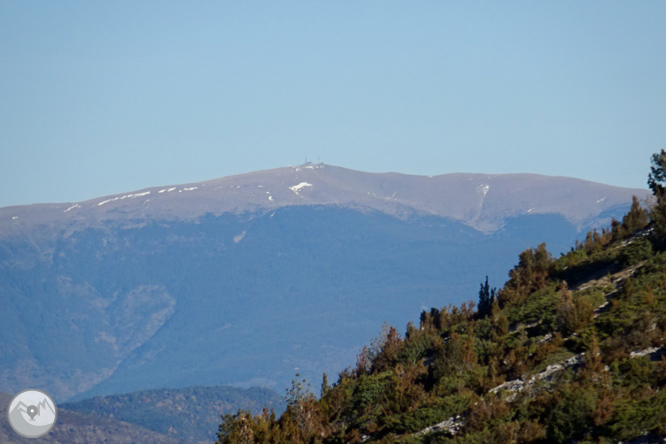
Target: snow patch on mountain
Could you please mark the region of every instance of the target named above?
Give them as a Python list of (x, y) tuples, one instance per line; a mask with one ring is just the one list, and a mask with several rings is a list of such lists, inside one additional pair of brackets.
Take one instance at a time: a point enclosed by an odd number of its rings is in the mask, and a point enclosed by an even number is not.
[(300, 196), (299, 191), (306, 187), (312, 187), (313, 185), (309, 183), (305, 182), (302, 182), (297, 185), (288, 188), (296, 194)]
[(117, 197), (103, 201), (97, 204), (97, 206), (101, 206), (107, 203), (128, 198), (135, 198), (145, 196), (150, 194), (152, 192), (148, 191), (147, 192), (132, 194), (127, 195), (119, 197)]

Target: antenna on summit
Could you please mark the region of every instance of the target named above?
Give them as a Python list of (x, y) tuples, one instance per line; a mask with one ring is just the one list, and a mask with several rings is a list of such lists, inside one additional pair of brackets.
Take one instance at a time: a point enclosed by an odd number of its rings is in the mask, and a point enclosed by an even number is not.
[(313, 162), (308, 162), (307, 157), (307, 152), (305, 155), (305, 160), (304, 164), (307, 165), (312, 163)]

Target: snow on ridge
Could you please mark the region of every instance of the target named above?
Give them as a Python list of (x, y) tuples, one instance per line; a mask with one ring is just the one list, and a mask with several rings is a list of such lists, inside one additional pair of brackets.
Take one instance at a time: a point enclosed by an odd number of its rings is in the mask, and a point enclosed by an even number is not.
[(297, 185), (288, 188), (291, 190), (297, 195), (299, 195), (299, 192), (297, 191), (301, 190), (306, 187), (312, 187), (313, 185), (309, 183), (305, 182), (302, 182)]
[(183, 191), (190, 191), (198, 189), (198, 187), (191, 187), (187, 188), (183, 188)]
[(80, 205), (75, 203), (76, 204), (74, 204), (67, 209), (62, 212), (68, 212), (73, 209), (79, 208), (81, 207)]
[(145, 191), (147, 192), (132, 194), (126, 195), (121, 197), (117, 197), (103, 201), (97, 204), (97, 206), (101, 206), (107, 203), (128, 198), (133, 198), (145, 196), (150, 194), (151, 192), (149, 191)]

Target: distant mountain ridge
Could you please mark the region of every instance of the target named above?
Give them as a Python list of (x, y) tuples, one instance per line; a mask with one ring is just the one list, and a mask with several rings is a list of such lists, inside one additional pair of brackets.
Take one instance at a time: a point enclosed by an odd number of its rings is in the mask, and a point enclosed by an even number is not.
[(574, 179), (529, 175), (452, 174), (432, 177), (366, 173), (325, 165), (305, 165), (258, 172), (187, 185), (157, 187), (75, 203), (35, 205), (0, 208), (0, 291), (4, 304), (0, 317), (1, 344), (0, 389), (14, 392), (29, 386), (44, 387), (58, 401), (162, 387), (227, 384), (284, 388), (297, 372), (312, 380), (324, 373), (340, 371), (385, 322), (401, 326), (414, 318), (413, 307), (458, 303), (476, 296), (478, 283), (487, 273), (494, 285), (501, 283), (521, 250), (545, 240), (553, 253), (567, 250), (582, 228), (604, 226), (627, 211), (633, 193), (644, 199), (648, 191), (618, 188)]
[(221, 415), (234, 414), (240, 409), (258, 413), (265, 408), (273, 410), (280, 415), (286, 407), (284, 398), (271, 390), (260, 388), (243, 389), (232, 387), (189, 387), (180, 389), (157, 389), (104, 397), (98, 397), (60, 405), (64, 409), (106, 418), (114, 418), (180, 440), (212, 443), (216, 438)]
[(260, 171), (189, 184), (155, 187), (93, 199), (78, 203), (40, 204), (0, 208), (0, 237), (21, 233), (33, 226), (53, 225), (74, 229), (87, 226), (95, 222), (114, 220), (172, 219), (191, 220), (209, 214), (258, 212), (263, 213), (287, 206), (324, 205), (371, 209), (402, 218), (415, 214), (437, 216), (455, 220), (485, 232), (497, 231), (504, 219), (529, 214), (560, 214), (580, 229), (603, 212), (628, 202), (633, 194), (643, 199), (648, 196), (647, 190), (621, 188), (571, 178), (524, 174), (499, 174), (495, 175), (456, 173), (433, 176), (418, 176), (395, 173), (367, 173), (324, 164), (314, 164)]

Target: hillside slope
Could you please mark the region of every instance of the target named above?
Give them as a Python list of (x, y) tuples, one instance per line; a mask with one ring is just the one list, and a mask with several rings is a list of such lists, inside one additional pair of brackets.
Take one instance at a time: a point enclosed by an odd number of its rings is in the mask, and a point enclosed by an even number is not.
[(267, 414), (253, 416), (247, 413), (227, 416), (220, 428), (219, 443), (313, 442), (326, 443), (562, 443), (661, 442), (666, 435), (666, 309), (666, 253), (662, 248), (664, 241), (648, 228), (646, 212), (635, 205), (621, 223), (602, 233), (590, 233), (586, 240), (554, 260), (543, 245), (523, 251), (505, 286), (496, 292), (486, 284), (480, 287), (478, 311), (466, 304), (422, 311), (419, 326), (408, 325), (404, 338), (391, 326), (359, 355), (356, 365), (341, 373), (333, 388), (324, 381), (319, 401), (300, 384), (293, 386), (287, 411), (278, 420)]

